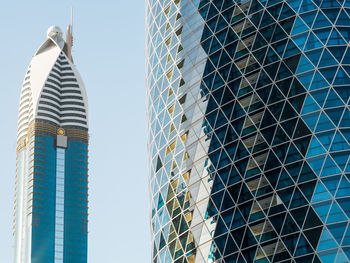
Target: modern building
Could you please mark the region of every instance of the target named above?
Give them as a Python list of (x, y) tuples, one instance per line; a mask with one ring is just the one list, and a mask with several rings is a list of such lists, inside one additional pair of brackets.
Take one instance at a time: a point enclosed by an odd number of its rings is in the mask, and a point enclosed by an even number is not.
[(71, 53), (72, 43), (71, 26), (68, 27), (66, 42), (62, 39), (62, 31), (56, 26), (51, 26), (47, 32), (47, 37), (33, 57), (26, 73), (21, 93), (18, 117), (17, 152), (16, 186), (14, 215), (15, 263), (87, 263), (88, 216), (88, 109), (87, 98), (83, 82), (73, 62)]
[(153, 263), (255, 262), (350, 262), (350, 138), (350, 1), (335, 0), (148, 0), (146, 13), (147, 25), (147, 97), (149, 172), (153, 253)]

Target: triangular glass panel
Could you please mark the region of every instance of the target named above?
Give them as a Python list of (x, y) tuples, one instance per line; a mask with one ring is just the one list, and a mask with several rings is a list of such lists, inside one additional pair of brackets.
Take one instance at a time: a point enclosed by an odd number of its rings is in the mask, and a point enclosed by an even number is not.
[(330, 32), (329, 28), (325, 28), (327, 29), (320, 29), (314, 30), (314, 32), (317, 36), (323, 43), (324, 44), (326, 44), (327, 41), (329, 36)]
[(347, 218), (343, 212), (338, 205), (337, 202), (333, 202), (332, 208), (330, 210), (327, 220), (327, 224), (335, 223), (338, 222), (347, 220)]
[(340, 127), (350, 127), (350, 113), (348, 109), (346, 108), (344, 113), (342, 117), (342, 120), (340, 124)]
[(325, 227), (321, 236), (320, 241), (318, 246), (317, 251), (321, 251), (323, 250), (332, 248), (337, 247), (337, 243), (335, 242), (333, 238), (329, 232)]
[(334, 128), (334, 125), (323, 111), (320, 116), (320, 118), (317, 125), (316, 132), (319, 132), (327, 130)]
[(322, 177), (331, 175), (341, 173), (341, 172), (330, 156), (327, 156), (327, 158), (323, 168), (322, 172), (320, 176)]
[(323, 178), (322, 181), (330, 193), (334, 196), (337, 188), (340, 181), (340, 175), (336, 175), (338, 176), (334, 176)]
[(284, 235), (291, 234), (289, 233), (299, 232), (300, 230), (298, 226), (290, 215), (291, 214), (287, 214), (287, 216), (284, 222), (284, 224), (283, 229), (281, 234)]
[(295, 21), (293, 29), (291, 35), (294, 35), (299, 34), (299, 33), (308, 31), (309, 29), (303, 21), (298, 17), (297, 17)]
[(298, 76), (298, 79), (302, 85), (303, 85), (305, 89), (308, 89), (312, 80), (313, 74), (314, 76), (314, 71), (309, 71), (311, 72), (304, 73)]
[(332, 21), (336, 21), (340, 9), (336, 8), (331, 8), (333, 9), (326, 9), (322, 10), (331, 22)]
[(308, 150), (306, 157), (310, 157), (322, 154), (326, 152), (320, 143), (316, 138), (317, 137), (313, 137)]
[(295, 74), (296, 70), (297, 70), (300, 59), (301, 54), (297, 54), (297, 55), (292, 56), (286, 59), (284, 59), (285, 64), (287, 65), (290, 71), (294, 74)]
[(319, 48), (323, 46), (322, 44), (315, 35), (311, 32), (310, 33), (308, 39), (308, 41), (306, 45), (305, 50), (311, 50), (317, 48)]
[(339, 185), (339, 187), (336, 194), (336, 198), (342, 197), (346, 197), (349, 196), (350, 190), (350, 184), (348, 180), (347, 181), (346, 177), (343, 177)]
[(319, 70), (328, 82), (329, 83), (333, 83), (333, 80), (336, 75), (338, 68), (337, 66), (333, 66), (333, 67), (324, 68), (320, 69)]
[[(314, 22), (317, 12), (318, 11), (314, 11), (306, 13), (300, 15), (301, 17), (310, 28), (312, 28), (313, 20)], [(309, 0), (304, 0), (303, 3), (308, 2), (312, 2)], [(312, 9), (315, 10), (315, 8)], [(312, 10), (307, 10), (310, 11)]]
[(276, 86), (274, 85), (272, 89), (268, 104), (271, 104), (278, 101), (285, 99), (285, 98)]
[(349, 27), (339, 27), (337, 28), (341, 34), (345, 39), (349, 39), (350, 29)]
[(324, 51), (322, 57), (318, 66), (321, 67), (325, 67), (338, 64), (338, 62), (336, 61), (328, 50), (329, 49), (324, 49)]
[(335, 263), (339, 263), (348, 262), (349, 260), (341, 250), (340, 251), (337, 256)]
[[(291, 72), (290, 68), (287, 67), (284, 62), (281, 62), (280, 67), (277, 74), (276, 79), (276, 81), (287, 78), (287, 77), (291, 77), (293, 73)], [(295, 73), (295, 71), (296, 67), (295, 69), (293, 69)]]
[(336, 25), (349, 26), (350, 24), (350, 20), (349, 16), (345, 13), (343, 9), (342, 9), (339, 15), (338, 19), (336, 23)]
[(304, 232), (305, 235), (308, 240), (314, 249), (316, 249), (319, 242), (320, 236), (322, 232), (323, 227), (320, 227), (318, 228), (305, 231)]
[(321, 260), (321, 262), (334, 262), (335, 259), (337, 254), (338, 249), (332, 249), (334, 250), (330, 250), (324, 251), (318, 254), (318, 255)]
[(282, 190), (278, 191), (278, 194), (282, 201), (286, 207), (289, 207), (289, 205), (291, 201), (292, 196), (294, 187), (289, 187), (289, 188)]
[(283, 170), (279, 178), (278, 186), (277, 187), (278, 189), (282, 189), (289, 186), (294, 184), (293, 180), (289, 177), (288, 173)]
[(346, 230), (347, 224), (347, 222), (343, 222), (343, 223), (334, 224), (326, 226), (328, 227), (328, 229), (335, 239), (340, 246), (341, 242), (341, 241)]
[(285, 52), (284, 55), (285, 58), (293, 55), (299, 54), (301, 53), (300, 49), (296, 46), (292, 40), (290, 39), (288, 42), (288, 44)]
[(344, 170), (349, 156), (349, 151), (345, 151), (341, 152), (331, 153), (331, 155), (335, 161), (338, 165), (341, 170)]
[(306, 155), (307, 151), (311, 138), (311, 136), (307, 136), (309, 137), (304, 137), (300, 139), (295, 140), (293, 141), (295, 145), (301, 154), (304, 156)]
[(221, 210), (225, 210), (234, 206), (235, 204), (231, 197), (228, 193), (229, 192), (225, 192), (225, 195), (222, 203)]
[(327, 45), (346, 45), (346, 43), (341, 36), (334, 27), (333, 30), (328, 41)]
[(344, 109), (343, 107), (337, 107), (339, 108), (327, 109), (325, 111), (326, 113), (330, 118), (336, 126), (338, 125), (343, 113)]
[(344, 56), (342, 63), (345, 64), (350, 64), (350, 48), (348, 48)]
[(341, 100), (337, 95), (333, 89), (331, 88), (329, 92), (325, 106), (325, 108), (335, 107), (340, 106), (344, 106), (343, 102)]
[(343, 67), (339, 67), (339, 70), (337, 74), (335, 79), (334, 80), (334, 85), (345, 85), (350, 84), (350, 79), (348, 75), (346, 74), (344, 70), (345, 69), (349, 75), (350, 73), (350, 67), (344, 66), (344, 68), (343, 70)]
[(343, 101), (345, 103), (347, 103), (349, 99), (350, 95), (350, 88), (347, 86), (341, 86), (337, 87), (333, 87), (337, 93)]
[(319, 61), (321, 57), (321, 54), (323, 50), (322, 48), (319, 48), (311, 51), (307, 51), (309, 52), (305, 53), (306, 55), (316, 68), (316, 65), (317, 67)]
[(312, 199), (312, 203), (315, 203), (326, 200), (331, 199), (332, 197), (329, 193), (324, 185), (320, 182), (318, 182), (316, 188), (314, 195)]
[[(301, 83), (295, 78), (294, 78), (288, 94), (289, 97), (295, 96), (302, 93), (305, 93), (306, 91), (305, 87), (301, 85)], [(286, 81), (291, 82), (291, 79), (286, 79), (285, 81), (288, 82)], [(282, 90), (280, 86), (279, 86), (281, 91)], [(283, 81), (279, 83), (283, 83)], [(280, 84), (276, 84), (278, 85)]]
[(303, 108), (301, 112), (301, 114), (305, 114), (319, 110), (320, 110), (320, 107), (311, 96), (306, 96), (306, 97)]
[(309, 159), (308, 158), (308, 162), (311, 167), (317, 176), (318, 175), (319, 175), (324, 162), (326, 156), (324, 155), (316, 157)]
[(292, 0), (288, 1), (288, 4), (292, 7), (295, 12), (298, 12), (300, 5), (300, 0)]
[[(231, 235), (228, 235), (228, 238), (226, 243), (226, 247), (224, 253), (224, 255), (227, 255), (232, 254), (232, 253), (237, 251), (238, 249), (236, 244), (234, 240)], [(235, 255), (235, 260), (237, 257), (237, 255)], [(225, 262), (229, 262), (231, 261), (227, 261)], [(234, 260), (233, 262), (235, 262)]]
[(314, 24), (313, 29), (319, 28), (323, 28), (326, 27), (331, 26), (331, 24), (323, 13), (324, 12), (319, 11), (317, 15), (317, 17)]
[(306, 198), (308, 202), (310, 202), (316, 185), (316, 180), (302, 184), (298, 184), (300, 185), (299, 187), (301, 191)]
[(295, 256), (299, 256), (313, 252), (315, 252), (314, 251), (309, 243), (305, 238), (303, 234), (301, 234), (299, 240), (297, 248), (295, 254)]
[(350, 147), (345, 139), (340, 133), (339, 131), (338, 131), (333, 139), (332, 145), (330, 151), (335, 151), (348, 150)]
[(328, 212), (331, 206), (332, 202), (329, 200), (330, 201), (320, 202), (322, 203), (313, 204), (313, 206), (312, 206), (320, 219), (321, 219), (324, 224), (326, 220), (328, 215)]
[(342, 243), (343, 246), (347, 246), (350, 245), (350, 228), (349, 226), (345, 232), (345, 235), (343, 240)]
[(340, 46), (336, 46), (338, 47), (328, 47), (328, 49), (337, 60), (339, 62), (341, 62), (343, 57), (344, 57), (344, 52), (345, 54), (346, 47)]
[(292, 138), (292, 136), (294, 132), (296, 126), (297, 120), (297, 118), (295, 118), (290, 120), (289, 120), (281, 123), (281, 125), (286, 133), (288, 134), (288, 136)]
[(314, 67), (306, 57), (307, 56), (302, 56), (300, 60), (298, 68), (296, 73), (298, 74), (299, 73), (306, 72), (306, 71), (314, 69)]
[(300, 50), (303, 50), (306, 42), (307, 42), (308, 32), (304, 33), (303, 33), (294, 37), (293, 39), (295, 44), (299, 47)]
[(289, 102), (290, 101), (286, 101), (281, 118), (281, 119), (279, 120), (284, 121), (288, 119), (292, 119), (290, 118), (296, 117), (298, 116), (294, 109)]
[(231, 230), (235, 229), (245, 224), (246, 224), (246, 223), (243, 218), (239, 210), (237, 209), (236, 209), (233, 220), (232, 221)]
[(311, 92), (312, 97), (314, 98), (320, 107), (323, 107), (325, 101), (327, 97), (328, 91), (329, 93), (329, 88), (324, 88), (326, 89), (321, 89), (314, 91)]
[(310, 90), (314, 90), (325, 87), (328, 87), (329, 85), (323, 77), (317, 70), (316, 72), (313, 79), (312, 83), (310, 87)]
[(315, 213), (314, 209), (310, 208), (308, 211), (303, 228), (304, 230), (306, 229), (313, 228), (319, 226), (323, 225), (322, 224), (321, 219), (320, 221), (319, 215)]
[[(314, 130), (317, 123), (317, 121), (319, 117), (320, 112), (318, 112), (320, 111), (309, 114), (303, 116), (303, 119), (307, 126), (307, 128), (311, 130), (312, 131)], [(329, 130), (329, 127), (328, 128)]]

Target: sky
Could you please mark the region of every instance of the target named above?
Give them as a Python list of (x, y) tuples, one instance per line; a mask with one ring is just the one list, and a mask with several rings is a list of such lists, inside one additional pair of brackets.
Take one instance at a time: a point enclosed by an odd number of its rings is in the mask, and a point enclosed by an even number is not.
[(65, 32), (70, 19), (70, 5), (74, 10), (73, 34), (74, 38), (73, 55), (74, 61), (83, 78), (87, 91), (89, 103), (89, 124), (90, 128), (89, 163), (89, 263), (140, 262), (149, 262), (151, 257), (150, 247), (149, 206), (147, 171), (145, 95), (144, 42), (144, 1), (107, 0), (103, 1), (82, 0), (68, 1), (46, 1), (48, 0), (22, 1), (1, 1), (0, 16), (1, 53), (0, 66), (1, 85), (0, 124), (2, 134), (0, 138), (1, 181), (0, 186), (0, 261), (5, 263), (13, 261), (13, 244), (12, 229), (16, 160), (16, 138), (18, 105), (21, 87), (26, 70), (33, 55), (45, 39), (47, 29), (52, 25), (57, 25)]

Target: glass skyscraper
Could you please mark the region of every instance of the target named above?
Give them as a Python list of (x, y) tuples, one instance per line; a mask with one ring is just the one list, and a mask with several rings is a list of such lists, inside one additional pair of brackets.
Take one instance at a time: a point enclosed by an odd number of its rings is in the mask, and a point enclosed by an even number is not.
[(34, 55), (26, 73), (21, 93), (18, 117), (16, 185), (14, 216), (15, 263), (87, 263), (88, 211), (88, 111), (87, 98), (83, 82), (73, 62), (71, 53), (72, 43), (71, 26), (68, 27), (66, 43), (63, 39), (61, 30), (56, 26), (51, 26), (48, 31), (46, 39)]
[(147, 92), (148, 142), (152, 240), (152, 259), (154, 263), (251, 262), (350, 262), (350, 138), (350, 0), (148, 0), (146, 13)]

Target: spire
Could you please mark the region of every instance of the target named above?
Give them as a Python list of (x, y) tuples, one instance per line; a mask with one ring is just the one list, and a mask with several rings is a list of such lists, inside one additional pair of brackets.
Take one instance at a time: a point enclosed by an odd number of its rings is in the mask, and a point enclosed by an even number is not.
[(69, 25), (68, 25), (66, 37), (66, 54), (69, 59), (73, 62), (72, 55), (71, 50), (72, 52), (73, 40), (73, 35), (72, 37), (73, 29), (73, 9), (71, 6), (71, 20)]

